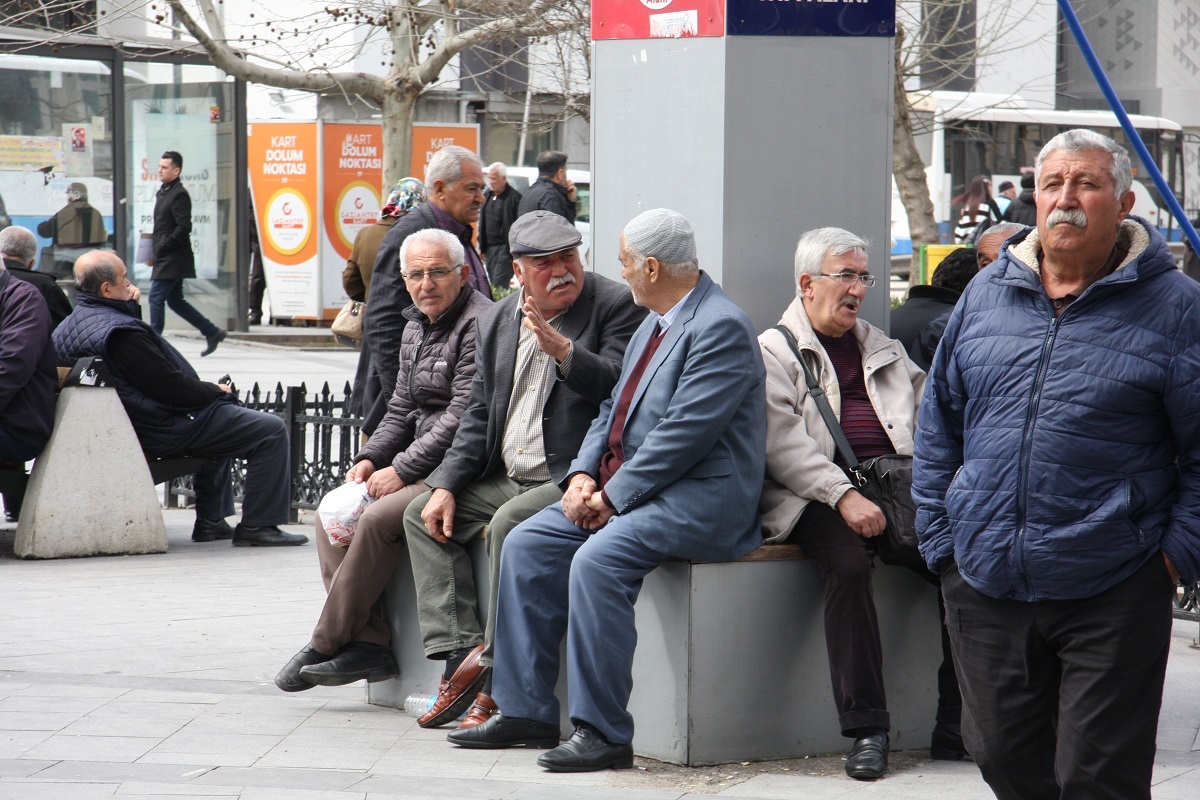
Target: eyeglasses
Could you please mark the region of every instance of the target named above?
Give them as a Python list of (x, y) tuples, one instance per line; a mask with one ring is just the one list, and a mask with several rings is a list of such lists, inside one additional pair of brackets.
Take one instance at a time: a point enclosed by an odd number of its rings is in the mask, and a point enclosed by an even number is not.
[(819, 273), (818, 277), (836, 278), (844, 285), (851, 285), (857, 280), (867, 287), (871, 287), (875, 285), (876, 280), (875, 276), (869, 273), (859, 273), (848, 270), (836, 273)]
[(427, 276), (436, 283), (440, 283), (460, 269), (464, 265), (460, 265), (449, 270), (445, 269), (436, 269), (425, 271), (405, 272), (401, 272), (403, 278), (414, 283), (422, 283)]

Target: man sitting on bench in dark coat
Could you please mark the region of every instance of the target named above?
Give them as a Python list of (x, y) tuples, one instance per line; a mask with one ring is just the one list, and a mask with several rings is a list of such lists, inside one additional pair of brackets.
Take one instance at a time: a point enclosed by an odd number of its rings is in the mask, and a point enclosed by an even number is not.
[[(283, 532), (277, 526), (287, 520), (289, 511), (288, 436), (285, 424), (277, 416), (240, 407), (228, 386), (202, 382), (186, 359), (140, 318), (136, 287), (130, 285), (125, 264), (111, 251), (94, 251), (81, 255), (74, 267), (78, 296), (75, 310), (54, 332), (53, 339), (59, 365), (72, 366), (80, 357), (102, 357), (144, 451), (157, 458), (196, 455), (216, 459), (216, 466), (195, 473), (197, 517), (191, 539), (200, 542), (231, 538), (235, 546), (274, 546), (307, 544), (307, 536)], [(230, 457), (247, 460), (242, 521), (232, 530), (224, 518), (234, 513)]]

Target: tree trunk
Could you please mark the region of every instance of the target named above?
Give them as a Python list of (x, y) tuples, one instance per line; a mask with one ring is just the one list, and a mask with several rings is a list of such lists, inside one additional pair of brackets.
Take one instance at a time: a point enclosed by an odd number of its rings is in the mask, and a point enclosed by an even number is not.
[(924, 164), (916, 145), (907, 93), (905, 89), (901, 55), (903, 42), (903, 31), (897, 25), (896, 40), (896, 57), (894, 91), (893, 174), (907, 216), (913, 251), (909, 276), (910, 286), (920, 281), (920, 264), (919, 253), (921, 245), (938, 243), (939, 239), (933, 206), (930, 196)]
[[(419, 92), (399, 90), (389, 85), (382, 104), (382, 131), (384, 147), (384, 163), (382, 191), (385, 198), (391, 187), (404, 177), (410, 177), (412, 156), (412, 125)], [(411, 176), (424, 181), (423, 166), (417, 174)]]

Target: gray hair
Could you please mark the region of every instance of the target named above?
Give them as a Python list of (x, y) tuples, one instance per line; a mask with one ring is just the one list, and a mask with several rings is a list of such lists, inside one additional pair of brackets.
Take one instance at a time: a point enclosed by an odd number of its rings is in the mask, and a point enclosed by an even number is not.
[(989, 236), (1001, 235), (1006, 239), (1024, 230), (1028, 227), (1019, 223), (1007, 221), (1001, 221), (986, 229), (980, 237)]
[(501, 162), (494, 162), (486, 168), (485, 172), (490, 174), (493, 170), (497, 172), (503, 177), (507, 177), (507, 168), (505, 164)]
[(10, 257), (21, 262), (23, 266), (27, 265), (35, 259), (38, 251), (38, 242), (31, 230), (20, 226), (10, 226), (0, 231), (0, 254)]
[(477, 166), (482, 170), (482, 162), (478, 155), (464, 147), (453, 145), (447, 145), (434, 153), (426, 167), (424, 184), (431, 190), (435, 180), (440, 180), (448, 184), (455, 183), (463, 177), (463, 163), (471, 163)]
[(455, 267), (460, 266), (465, 263), (465, 251), (463, 245), (453, 234), (438, 228), (430, 228), (417, 231), (407, 236), (400, 247), (399, 256), (400, 270), (407, 273), (407, 259), (410, 246), (415, 243), (436, 246), (443, 249)]
[(846, 230), (835, 227), (825, 227), (812, 230), (802, 235), (796, 248), (794, 258), (796, 291), (799, 296), (799, 281), (802, 274), (818, 277), (827, 258), (840, 256), (852, 252), (868, 253), (869, 244), (866, 240)]
[(1089, 129), (1078, 128), (1066, 131), (1054, 137), (1042, 148), (1035, 162), (1035, 186), (1040, 184), (1040, 179), (1043, 163), (1052, 153), (1061, 150), (1074, 153), (1096, 150), (1107, 152), (1112, 156), (1110, 172), (1115, 188), (1115, 194), (1118, 199), (1131, 188), (1133, 179), (1131, 162), (1127, 150), (1112, 139)]
[(117, 281), (116, 266), (121, 263), (116, 254), (109, 251), (93, 250), (80, 256), (75, 265), (75, 287), (80, 292), (99, 296), (101, 286), (106, 282), (116, 285)]
[[(686, 261), (680, 262), (665, 262), (660, 259), (659, 263), (662, 268), (669, 276), (678, 277), (699, 271), (699, 260), (697, 258)], [(627, 251), (636, 259), (636, 268), (641, 269), (645, 264), (648, 257), (632, 247), (627, 247)]]

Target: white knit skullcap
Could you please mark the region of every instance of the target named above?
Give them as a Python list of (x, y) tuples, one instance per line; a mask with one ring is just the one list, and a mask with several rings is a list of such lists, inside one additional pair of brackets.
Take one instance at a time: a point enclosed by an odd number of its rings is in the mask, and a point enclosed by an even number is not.
[(653, 257), (664, 263), (673, 264), (685, 263), (696, 259), (697, 255), (693, 228), (683, 216), (669, 209), (658, 208), (645, 211), (629, 222), (623, 231), (628, 247), (646, 257)]

